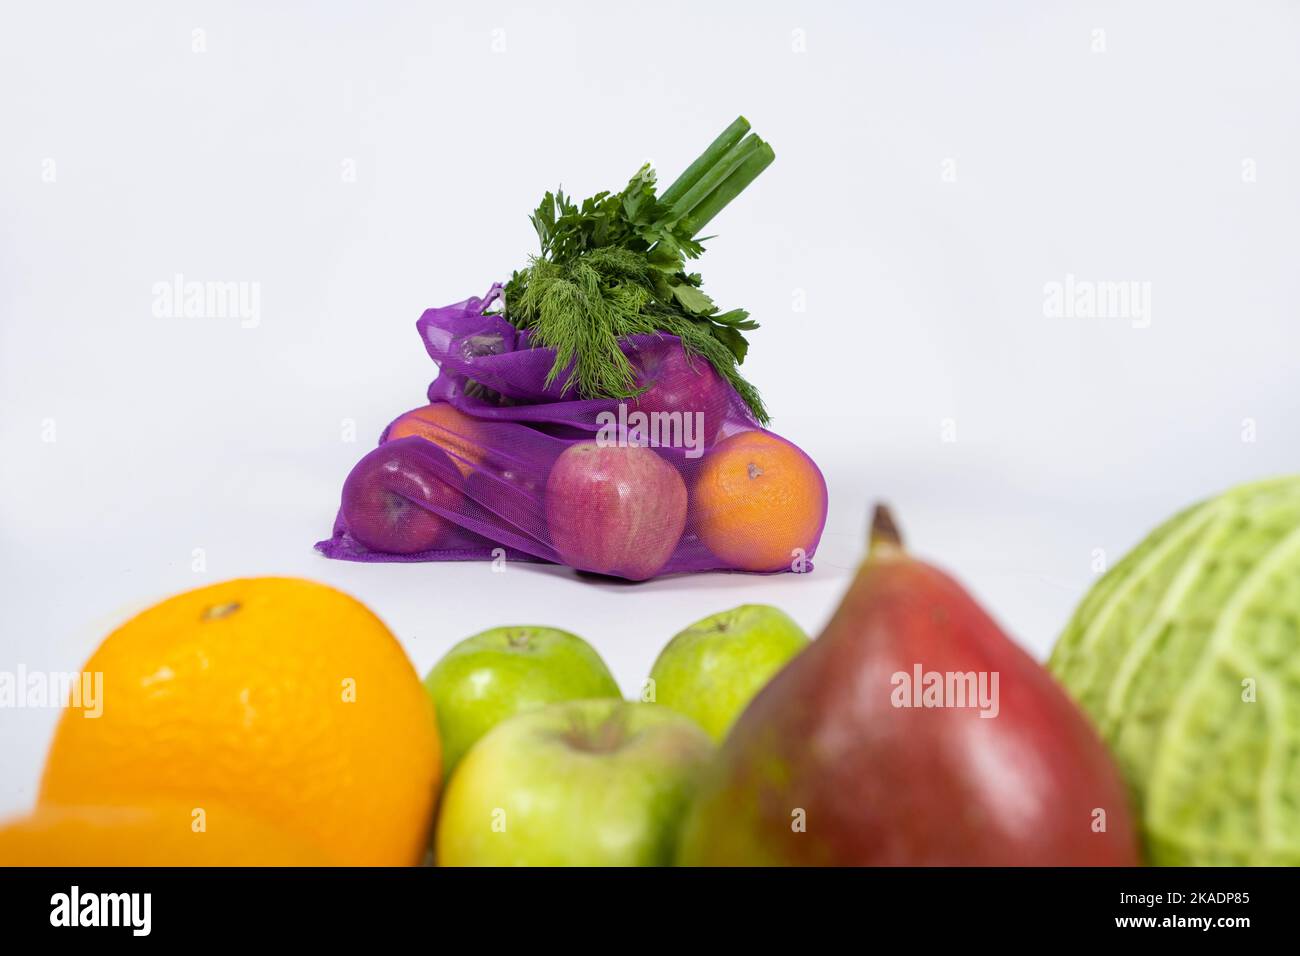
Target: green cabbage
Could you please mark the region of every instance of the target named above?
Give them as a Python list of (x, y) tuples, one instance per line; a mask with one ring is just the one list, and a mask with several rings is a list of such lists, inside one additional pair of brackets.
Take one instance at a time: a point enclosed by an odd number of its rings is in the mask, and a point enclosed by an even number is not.
[(1148, 862), (1161, 865), (1300, 865), (1300, 475), (1243, 486), (1182, 512), (1161, 526), (1103, 577), (1084, 599), (1053, 652), (1048, 665), (1090, 715), (1118, 761), (1134, 794)]

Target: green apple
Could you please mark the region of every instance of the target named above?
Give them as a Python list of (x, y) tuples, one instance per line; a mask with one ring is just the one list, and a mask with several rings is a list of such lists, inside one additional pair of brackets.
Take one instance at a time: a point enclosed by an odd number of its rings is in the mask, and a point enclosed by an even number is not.
[(765, 605), (743, 605), (698, 621), (675, 636), (663, 649), (651, 669), (653, 700), (693, 718), (715, 739), (720, 742), (735, 719), (759, 690), (792, 658), (809, 644), (809, 638), (796, 622), (779, 609)]
[(432, 669), (423, 681), (434, 702), (443, 753), (444, 777), (449, 776), (462, 757), (481, 736), (508, 716), (549, 703), (588, 698), (621, 698), (619, 687), (603, 660), (591, 645), (578, 636), (559, 629), (536, 626), (510, 626), (483, 631), (456, 644)]
[(508, 718), (483, 737), (461, 762), (444, 794), (436, 828), (435, 851), (438, 866), (574, 865), (579, 866), (665, 865), (671, 863), (678, 829), (700, 775), (714, 754), (713, 742), (693, 721), (672, 711), (649, 704), (612, 700), (584, 700), (555, 704)]

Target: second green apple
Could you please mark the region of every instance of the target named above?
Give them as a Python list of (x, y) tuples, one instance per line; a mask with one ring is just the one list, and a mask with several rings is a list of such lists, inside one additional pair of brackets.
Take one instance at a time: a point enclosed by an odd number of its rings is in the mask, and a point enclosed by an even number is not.
[(792, 658), (809, 644), (809, 638), (796, 622), (778, 608), (765, 605), (744, 605), (700, 620), (675, 636), (660, 654), (651, 671), (654, 701), (693, 718), (718, 742), (754, 695)]

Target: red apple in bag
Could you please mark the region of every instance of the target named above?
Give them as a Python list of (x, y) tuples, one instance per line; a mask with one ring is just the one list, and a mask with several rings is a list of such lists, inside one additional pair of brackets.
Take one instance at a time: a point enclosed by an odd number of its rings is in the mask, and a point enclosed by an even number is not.
[(349, 474), (343, 486), (341, 516), (352, 538), (371, 550), (395, 554), (413, 554), (443, 546), (456, 524), (433, 509), (457, 510), (462, 506), (463, 498), (459, 489), (459, 474), (448, 455), (438, 446), (422, 439), (405, 438), (380, 445), (362, 458)]
[(687, 490), (676, 469), (647, 447), (585, 441), (574, 444), (558, 457), (549, 475), (545, 491), (546, 520), (551, 542), (561, 561), (582, 570), (640, 580), (654, 576), (667, 563), (683, 532), (687, 508)]
[(637, 372), (637, 384), (645, 390), (629, 401), (629, 409), (651, 414), (693, 416), (685, 426), (690, 429), (690, 438), (700, 443), (700, 450), (712, 447), (722, 424), (732, 415), (731, 408), (736, 396), (729, 385), (702, 355), (687, 356), (680, 344), (674, 341), (662, 340), (641, 348), (631, 357)]

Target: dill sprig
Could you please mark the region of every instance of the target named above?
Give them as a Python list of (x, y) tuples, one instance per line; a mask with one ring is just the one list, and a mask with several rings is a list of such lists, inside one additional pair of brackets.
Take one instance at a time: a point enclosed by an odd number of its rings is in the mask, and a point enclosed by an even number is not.
[(562, 391), (574, 390), (584, 398), (628, 398), (637, 394), (636, 372), (619, 345), (628, 335), (667, 334), (679, 337), (687, 354), (704, 358), (736, 389), (761, 424), (769, 419), (758, 392), (738, 371), (749, 347), (743, 332), (759, 327), (742, 308), (722, 312), (701, 289), (701, 276), (686, 271), (685, 263), (704, 252), (697, 233), (774, 159), (773, 150), (753, 133), (743, 117), (735, 121), (661, 196), (657, 196), (655, 172), (646, 164), (620, 193), (601, 192), (577, 205), (560, 190), (547, 193), (531, 218), (542, 248), (525, 269), (515, 272), (505, 287), (505, 316), (518, 327), (529, 330), (535, 344), (556, 349), (556, 359), (546, 383), (566, 375)]
[(530, 263), (530, 275), (518, 304), (519, 314), (535, 317), (526, 323), (535, 344), (556, 349), (556, 360), (546, 379), (548, 386), (568, 370), (561, 390), (574, 389), (585, 397), (630, 398), (638, 394), (636, 371), (619, 344), (627, 336), (665, 333), (679, 338), (687, 355), (703, 357), (733, 386), (761, 423), (769, 418), (757, 390), (738, 372), (736, 354), (713, 332), (714, 326), (707, 318), (692, 317), (659, 302), (654, 291), (654, 272), (643, 256), (623, 248), (607, 245), (582, 254), (564, 266), (536, 256)]

